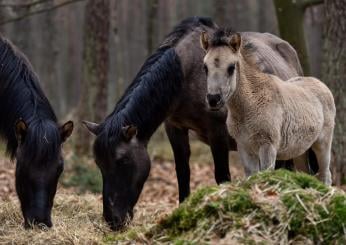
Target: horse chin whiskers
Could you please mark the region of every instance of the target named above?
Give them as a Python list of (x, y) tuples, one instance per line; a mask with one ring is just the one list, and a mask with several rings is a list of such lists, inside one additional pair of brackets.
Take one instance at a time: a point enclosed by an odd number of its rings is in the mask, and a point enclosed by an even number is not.
[(223, 109), (224, 103), (222, 100), (221, 102), (216, 105), (217, 106), (211, 107), (209, 105), (209, 110), (212, 111), (219, 111), (222, 107)]

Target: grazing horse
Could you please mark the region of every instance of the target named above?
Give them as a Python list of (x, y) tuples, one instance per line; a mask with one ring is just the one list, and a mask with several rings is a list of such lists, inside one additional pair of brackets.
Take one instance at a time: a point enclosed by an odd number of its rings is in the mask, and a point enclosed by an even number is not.
[(25, 222), (25, 227), (30, 227), (34, 224), (44, 224), (48, 227), (52, 227), (51, 216), (51, 211), (59, 177), (63, 170), (63, 160), (61, 154), (61, 144), (71, 135), (73, 128), (73, 123), (70, 121), (61, 126), (58, 125), (56, 116), (49, 102), (40, 87), (38, 78), (27, 59), (17, 48), (4, 38), (0, 36), (0, 135), (7, 145), (7, 152), (12, 159), (16, 158), (16, 177), (15, 184)]
[[(205, 31), (211, 34), (217, 27), (209, 18), (193, 17), (181, 22), (165, 39), (155, 53), (148, 58), (117, 104), (113, 112), (100, 124), (85, 122), (86, 127), (97, 136), (93, 146), (95, 160), (102, 174), (103, 180), (103, 216), (113, 229), (120, 229), (126, 222), (127, 217), (132, 217), (133, 208), (137, 201), (150, 170), (150, 160), (147, 150), (148, 140), (164, 120), (167, 134), (173, 149), (179, 190), (179, 201), (181, 202), (189, 195), (190, 189), (189, 183), (190, 179), (189, 157), (190, 153), (188, 131), (193, 130), (203, 142), (210, 145), (214, 161), (216, 182), (221, 183), (230, 180), (228, 160), (228, 150), (236, 150), (235, 141), (228, 135), (226, 125), (227, 109), (223, 108), (217, 112), (209, 109), (205, 100), (205, 95), (207, 90), (206, 76), (203, 70), (203, 62), (204, 50), (194, 43), (199, 40), (201, 31)], [(273, 73), (285, 79), (298, 75), (302, 71), (295, 51), (288, 43), (270, 34), (247, 33), (248, 50), (256, 59), (260, 68)]]
[(299, 157), (311, 147), (316, 155), (319, 167), (318, 177), (326, 184), (331, 185), (331, 174), (329, 169), (336, 110), (332, 93), (325, 84), (313, 77), (298, 77), (292, 78), (285, 82), (277, 76), (262, 72), (248, 55), (242, 46), (242, 36), (238, 33), (234, 33), (226, 29), (220, 29), (210, 37), (205, 33), (201, 33), (201, 43), (206, 52), (204, 63), (207, 74), (208, 93), (206, 97), (218, 97), (218, 103), (222, 105), (226, 103), (228, 110), (227, 125), (229, 133), (236, 141), (239, 152), (247, 174), (250, 175), (260, 170), (273, 169), (276, 159), (285, 160)]

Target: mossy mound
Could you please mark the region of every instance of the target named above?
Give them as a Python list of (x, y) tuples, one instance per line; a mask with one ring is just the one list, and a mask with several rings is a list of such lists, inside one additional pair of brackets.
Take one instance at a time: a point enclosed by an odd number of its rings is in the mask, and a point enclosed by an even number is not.
[(194, 194), (170, 215), (162, 219), (158, 224), (139, 236), (150, 242), (185, 244), (201, 244), (205, 243), (230, 244), (237, 244), (241, 243), (250, 244), (294, 244), (298, 243), (317, 244), (346, 244), (346, 196), (344, 192), (325, 186), (314, 177), (300, 173), (295, 173), (284, 170), (277, 171), (263, 172), (256, 175), (243, 182), (222, 185), (218, 187), (209, 187), (201, 189)]

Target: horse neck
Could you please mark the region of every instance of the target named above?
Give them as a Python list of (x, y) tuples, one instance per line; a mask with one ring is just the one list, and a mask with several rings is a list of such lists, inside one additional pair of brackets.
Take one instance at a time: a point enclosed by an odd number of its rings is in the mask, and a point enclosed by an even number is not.
[(135, 79), (136, 83), (130, 86), (123, 98), (119, 101), (115, 110), (108, 119), (111, 127), (116, 125), (117, 128), (131, 124), (138, 126), (138, 138), (143, 141), (148, 141), (159, 126), (166, 118), (173, 106), (175, 101), (181, 90), (183, 79), (183, 75), (179, 58), (173, 48), (160, 51), (147, 60), (139, 74)]
[(268, 78), (267, 75), (258, 70), (253, 64), (249, 62), (241, 56), (240, 60), (236, 66), (236, 75), (237, 79), (235, 92), (233, 94), (230, 98), (230, 110), (234, 113), (240, 110), (243, 111), (251, 111), (251, 108), (258, 105), (263, 96), (266, 96), (267, 90), (267, 82)]

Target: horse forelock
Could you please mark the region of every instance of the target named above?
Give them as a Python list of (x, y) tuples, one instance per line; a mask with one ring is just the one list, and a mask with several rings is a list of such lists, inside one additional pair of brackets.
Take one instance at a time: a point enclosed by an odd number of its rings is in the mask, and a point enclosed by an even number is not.
[(61, 150), (60, 143), (61, 145), (61, 140), (58, 126), (57, 126), (56, 122), (49, 120), (40, 120), (36, 120), (29, 122), (28, 130), (21, 146), (21, 158), (25, 159), (25, 163), (32, 164), (48, 164), (49, 162), (58, 160)]
[(219, 28), (214, 32), (210, 38), (209, 43), (211, 48), (212, 47), (229, 46), (229, 42), (231, 35), (235, 33), (232, 28), (228, 27), (226, 28)]

